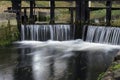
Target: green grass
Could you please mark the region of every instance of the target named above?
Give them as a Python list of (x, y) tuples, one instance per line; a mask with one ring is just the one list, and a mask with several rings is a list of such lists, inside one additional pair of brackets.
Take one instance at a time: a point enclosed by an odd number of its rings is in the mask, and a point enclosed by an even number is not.
[(97, 79), (97, 80), (101, 80), (103, 77), (105, 73), (104, 71), (103, 73), (99, 74), (99, 75)]
[(92, 1), (91, 6), (92, 7), (105, 7), (105, 2), (101, 3), (96, 1)]
[(120, 15), (120, 10), (112, 10), (112, 16)]
[(115, 19), (117, 20), (112, 20), (111, 23), (112, 26), (116, 26), (120, 27), (120, 19)]
[(99, 75), (98, 79), (96, 80), (104, 80), (105, 77), (110, 76), (108, 72), (114, 73), (114, 71), (116, 71), (120, 69), (120, 65), (119, 62), (113, 62), (106, 72), (104, 72), (100, 74)]
[[(6, 21), (8, 22), (6, 22), (2, 23), (4, 22), (0, 23), (1, 24), (0, 29), (0, 47), (8, 45), (12, 42), (18, 39), (18, 33), (19, 35), (18, 30), (16, 25), (11, 25), (10, 22)], [(14, 22), (14, 21), (13, 20), (13, 22)]]
[(110, 70), (114, 71), (120, 69), (120, 64), (115, 62), (114, 62), (110, 68)]
[[(104, 9), (102, 10), (92, 11), (90, 14), (90, 19), (99, 18), (105, 17), (106, 15), (106, 10)], [(110, 15), (115, 16), (120, 15), (120, 10), (112, 10), (112, 14)]]
[(49, 1), (36, 1), (36, 5), (40, 7), (48, 7), (49, 5)]
[(6, 9), (12, 5), (10, 1), (0, 1), (0, 13), (3, 12), (5, 11), (3, 10), (8, 10)]
[(114, 66), (111, 68), (114, 70), (120, 69), (120, 64), (118, 64)]
[(106, 11), (105, 9), (102, 10), (92, 11), (90, 14), (90, 19), (99, 18), (104, 17), (106, 14), (105, 15)]

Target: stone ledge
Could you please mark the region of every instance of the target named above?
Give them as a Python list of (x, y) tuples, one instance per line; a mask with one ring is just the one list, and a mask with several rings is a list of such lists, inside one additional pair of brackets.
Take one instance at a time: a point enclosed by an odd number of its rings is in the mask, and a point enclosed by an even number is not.
[(120, 50), (115, 57), (115, 61), (120, 60)]
[[(110, 67), (108, 69), (103, 76), (101, 80), (120, 80), (120, 67), (119, 69), (120, 61), (120, 50), (116, 55), (114, 59), (114, 61)], [(116, 70), (115, 67), (115, 66), (117, 66)]]

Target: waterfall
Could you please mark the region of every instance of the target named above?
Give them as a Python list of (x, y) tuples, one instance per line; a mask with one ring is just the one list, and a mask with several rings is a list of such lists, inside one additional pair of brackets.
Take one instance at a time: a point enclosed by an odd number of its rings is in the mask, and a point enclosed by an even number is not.
[(21, 25), (21, 39), (24, 40), (34, 40), (41, 41), (45, 41), (50, 39), (51, 40), (60, 40), (61, 41), (66, 40), (70, 40), (72, 38), (71, 33), (72, 32), (70, 28), (70, 25)]
[(15, 71), (14, 74), (15, 78), (14, 80), (56, 80), (97, 80), (97, 78), (99, 75), (100, 74), (107, 70), (107, 69), (111, 64), (115, 56), (119, 51), (120, 50), (120, 46), (114, 45), (105, 44), (93, 43), (85, 42), (79, 39), (78, 40), (60, 41), (54, 41), (50, 40), (46, 41), (18, 41), (14, 44), (19, 48), (17, 52), (18, 52), (18, 55), (17, 64), (14, 70)]
[[(86, 37), (85, 41), (92, 42), (100, 43), (104, 43), (118, 45), (120, 44), (120, 28), (112, 27), (97, 26), (88, 26), (87, 30)], [(85, 30), (83, 30), (84, 32), (83, 33), (85, 34)], [(86, 26), (85, 27), (86, 29)]]

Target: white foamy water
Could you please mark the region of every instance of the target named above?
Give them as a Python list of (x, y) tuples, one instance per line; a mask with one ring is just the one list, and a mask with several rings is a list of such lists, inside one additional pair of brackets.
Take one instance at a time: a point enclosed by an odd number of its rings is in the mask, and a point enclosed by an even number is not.
[(102, 49), (106, 50), (113, 49), (120, 49), (120, 46), (119, 45), (115, 45), (105, 44), (95, 43), (85, 42), (80, 39), (76, 40), (72, 40), (66, 41), (54, 41), (50, 40), (46, 41), (18, 41), (13, 43), (15, 43), (29, 47), (40, 47), (38, 48), (43, 47), (45, 47), (50, 46), (48, 47), (52, 46), (54, 48), (62, 48), (66, 50), (72, 50), (70, 51), (75, 50), (86, 50), (95, 49), (93, 50)]
[(73, 35), (71, 35), (72, 32), (70, 28), (70, 25), (21, 25), (21, 39), (24, 40), (35, 40), (39, 41), (54, 40), (58, 40), (62, 41), (65, 40), (69, 40), (73, 38)]
[[(85, 68), (86, 69), (84, 73), (86, 76), (87, 77), (83, 77), (83, 75), (79, 75), (79, 77), (83, 80), (96, 80), (96, 77), (99, 75), (95, 73), (97, 72), (101, 73), (101, 72), (106, 70), (106, 68), (108, 68), (113, 60), (116, 53), (119, 52), (120, 48), (120, 46), (115, 45), (103, 44), (95, 43), (85, 42), (79, 39), (78, 40), (62, 41), (51, 41), (53, 40), (45, 41), (25, 41), (15, 42), (15, 44), (19, 44), (19, 48), (23, 49), (22, 56), (24, 59), (24, 56), (31, 56), (32, 58), (31, 63), (32, 67), (32, 71), (34, 80), (50, 80), (48, 79), (54, 80), (58, 80), (62, 79), (69, 80), (69, 76), (73, 77), (78, 73), (74, 73), (74, 71), (79, 70), (81, 73), (81, 70)], [(28, 51), (30, 47), (30, 51), (28, 54), (25, 49), (28, 49)], [(72, 73), (70, 76), (69, 73)], [(71, 71), (68, 70), (73, 70)], [(81, 62), (78, 62), (79, 61)], [(81, 64), (78, 64), (79, 63)], [(79, 67), (76, 67), (77, 66)]]
[[(120, 28), (112, 27), (97, 26), (96, 26), (88, 26), (87, 32), (86, 39), (85, 41), (99, 43), (104, 43), (109, 44), (120, 45)], [(82, 33), (85, 34), (85, 31)], [(86, 26), (85, 27), (86, 29)], [(84, 36), (83, 37), (84, 39)]]

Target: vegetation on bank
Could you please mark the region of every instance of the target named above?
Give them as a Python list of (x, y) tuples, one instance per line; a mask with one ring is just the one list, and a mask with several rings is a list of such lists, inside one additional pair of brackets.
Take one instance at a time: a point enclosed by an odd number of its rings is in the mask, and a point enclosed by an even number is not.
[(106, 72), (102, 72), (101, 75), (100, 73), (97, 79), (97, 80), (101, 80), (103, 77), (105, 73)]
[[(119, 59), (118, 61), (114, 61), (111, 65), (107, 70), (107, 71), (100, 74), (99, 75), (98, 79), (96, 80), (119, 80), (114, 78), (116, 78), (119, 77), (119, 73), (116, 73), (120, 71), (120, 64)], [(115, 75), (118, 75), (118, 76), (115, 77)]]
[(114, 71), (118, 69), (120, 69), (120, 64), (116, 62), (114, 62), (110, 68), (110, 70)]
[[(7, 21), (0, 22), (0, 47), (3, 47), (8, 45), (12, 43), (10, 42), (12, 42), (18, 39), (19, 32), (18, 34), (17, 26), (15, 25), (10, 25), (12, 24), (12, 20), (11, 22), (9, 21), (11, 20)], [(14, 21), (13, 22), (14, 24)]]

